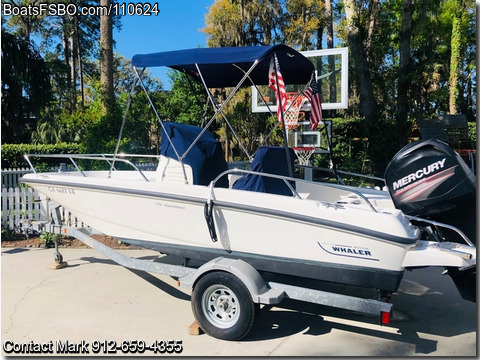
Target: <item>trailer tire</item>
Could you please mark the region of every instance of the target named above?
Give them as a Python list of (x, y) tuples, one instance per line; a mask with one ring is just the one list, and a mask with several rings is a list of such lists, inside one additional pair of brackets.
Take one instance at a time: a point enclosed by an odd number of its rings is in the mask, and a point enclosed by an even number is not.
[(200, 326), (205, 333), (213, 337), (225, 340), (240, 340), (249, 332), (253, 324), (255, 317), (255, 306), (250, 293), (246, 286), (239, 278), (232, 274), (225, 272), (218, 271), (209, 273), (202, 277), (197, 283), (193, 290), (191, 301), (192, 309), (195, 317)]

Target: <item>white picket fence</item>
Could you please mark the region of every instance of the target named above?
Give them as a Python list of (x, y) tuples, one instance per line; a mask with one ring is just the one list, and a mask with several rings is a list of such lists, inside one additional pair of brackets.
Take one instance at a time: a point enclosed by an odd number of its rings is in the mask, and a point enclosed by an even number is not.
[[(53, 208), (59, 206), (47, 200), (47, 198), (31, 188), (23, 187), (19, 187), (19, 180), (23, 175), (34, 172), (29, 168), (17, 168), (13, 169), (1, 169), (1, 186), (2, 190), (1, 197), (1, 221), (2, 229), (8, 229), (18, 231), (24, 230), (29, 221), (51, 221), (51, 212)], [(78, 227), (85, 226), (77, 218), (66, 209), (59, 207), (62, 224), (70, 226)], [(58, 171), (58, 167), (52, 167), (49, 171)]]
[(31, 188), (2, 188), (1, 199), (1, 207), (2, 229), (8, 229), (16, 231), (20, 231), (25, 230), (29, 221), (51, 221), (52, 217), (51, 212), (54, 208), (59, 208), (62, 224), (67, 226), (80, 227), (86, 226), (82, 222), (77, 219), (74, 215), (67, 210), (55, 204), (41, 194)]
[(40, 199), (39, 198), (38, 193), (30, 188), (2, 188), (1, 204), (2, 222), (2, 229), (8, 229), (12, 230), (20, 226), (20, 223), (22, 219), (38, 221), (41, 217)]
[(23, 175), (34, 172), (29, 168), (16, 168), (14, 169), (2, 169), (1, 172), (1, 185), (2, 189), (5, 188), (14, 188), (18, 187), (19, 183), (19, 180)]

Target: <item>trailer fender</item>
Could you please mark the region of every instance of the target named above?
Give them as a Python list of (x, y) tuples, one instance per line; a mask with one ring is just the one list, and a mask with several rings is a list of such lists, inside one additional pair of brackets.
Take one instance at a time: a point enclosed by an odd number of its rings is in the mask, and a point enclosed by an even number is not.
[(285, 293), (281, 290), (270, 288), (257, 270), (249, 264), (242, 260), (219, 257), (212, 260), (199, 267), (198, 270), (191, 274), (179, 278), (179, 282), (180, 286), (185, 287), (194, 288), (198, 280), (206, 274), (217, 271), (227, 272), (235, 276), (246, 286), (250, 293), (254, 303), (269, 304), (276, 304), (283, 300)]

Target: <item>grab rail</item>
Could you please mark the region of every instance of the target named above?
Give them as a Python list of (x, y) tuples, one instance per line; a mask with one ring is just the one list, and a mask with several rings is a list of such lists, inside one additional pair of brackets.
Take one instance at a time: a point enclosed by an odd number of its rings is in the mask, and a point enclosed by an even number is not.
[(231, 173), (241, 173), (254, 175), (258, 175), (283, 180), (284, 182), (292, 193), (294, 197), (301, 199), (301, 197), (298, 193), (293, 187), (290, 183), (289, 181), (296, 181), (299, 179), (287, 177), (279, 175), (267, 173), (262, 173), (249, 170), (235, 169), (230, 169), (225, 171), (220, 174), (212, 181), (211, 186), (213, 187), (218, 180), (225, 175), (227, 175)]
[[(210, 186), (212, 190), (218, 180), (224, 176), (229, 174), (236, 173), (248, 174), (255, 175), (283, 180), (292, 193), (293, 196), (299, 199), (303, 199), (290, 183), (291, 181), (298, 182), (312, 183), (318, 186), (339, 189), (339, 187), (335, 185), (331, 184), (325, 184), (316, 182), (308, 181), (296, 178), (273, 174), (267, 173), (262, 173), (254, 171), (249, 170), (237, 169), (230, 169), (221, 173), (211, 182)], [(353, 193), (357, 195), (366, 202), (366, 203), (374, 212), (378, 212), (371, 202), (369, 201), (367, 197), (360, 192), (354, 189), (348, 189), (348, 193)]]
[[(335, 173), (350, 176), (368, 179), (371, 180), (375, 180), (383, 183), (386, 187), (386, 183), (385, 179), (380, 177), (358, 173), (348, 171), (340, 170), (339, 169), (335, 170), (328, 168), (314, 166), (304, 165), (294, 165), (299, 168), (304, 168), (311, 169), (315, 171), (320, 171), (328, 173), (335, 175)], [(343, 179), (339, 178), (343, 185), (345, 185), (343, 181)]]
[(465, 241), (468, 246), (470, 246), (474, 247), (475, 245), (461, 230), (451, 225), (439, 222), (418, 217), (415, 216), (405, 215), (408, 220), (412, 221), (423, 222), (423, 223), (445, 228), (455, 232)]
[[(76, 160), (83, 160), (106, 161), (110, 166), (113, 161), (113, 154), (25, 154), (24, 157), (35, 174), (37, 173), (35, 168), (30, 159), (30, 157), (47, 158), (68, 159), (79, 173), (84, 177), (88, 177), (75, 161)], [(122, 158), (126, 157), (157, 158), (158, 160), (159, 156), (157, 155), (148, 155), (126, 154), (118, 154), (114, 161), (122, 162), (130, 166), (140, 174), (140, 175), (145, 181), (149, 182), (148, 179), (140, 168), (129, 160)], [(112, 169), (116, 170), (115, 168)]]

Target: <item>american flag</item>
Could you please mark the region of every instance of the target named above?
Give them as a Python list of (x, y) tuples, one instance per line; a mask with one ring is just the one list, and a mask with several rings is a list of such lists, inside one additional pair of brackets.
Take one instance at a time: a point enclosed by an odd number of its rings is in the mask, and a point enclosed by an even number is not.
[(310, 128), (314, 131), (322, 120), (322, 110), (320, 93), (319, 92), (317, 82), (315, 77), (315, 73), (314, 73), (310, 82), (306, 89), (305, 88), (304, 94), (307, 98), (311, 104), (310, 123)]
[[(274, 54), (270, 62), (269, 75), (269, 87), (274, 90), (276, 95), (277, 111), (277, 117), (280, 122), (281, 120), (281, 110), (285, 112), (287, 104), (287, 99), (284, 81), (280, 71), (280, 66), (277, 58), (275, 54)], [(278, 79), (278, 85), (280, 96), (278, 96), (277, 87), (277, 77)]]

